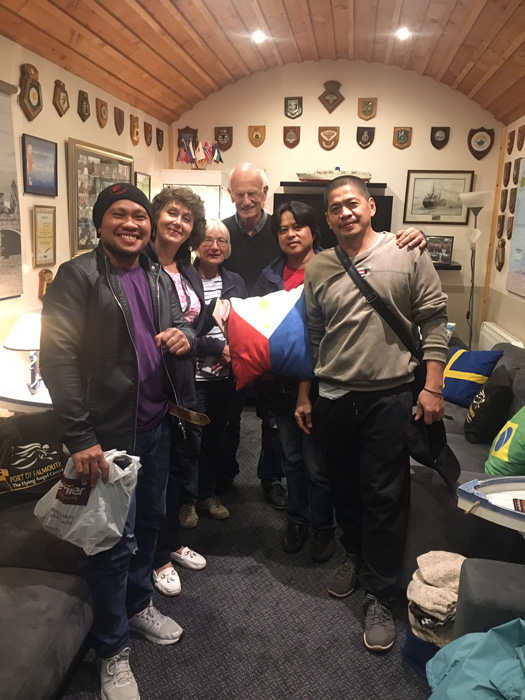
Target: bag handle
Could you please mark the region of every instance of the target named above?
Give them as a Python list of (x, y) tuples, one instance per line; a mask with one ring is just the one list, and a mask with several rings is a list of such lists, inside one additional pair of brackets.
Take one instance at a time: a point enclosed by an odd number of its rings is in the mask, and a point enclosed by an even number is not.
[(422, 363), (423, 357), (420, 348), (417, 348), (412, 338), (406, 329), (401, 323), (398, 317), (383, 301), (377, 294), (365, 278), (361, 276), (350, 257), (337, 244), (335, 251), (339, 259), (346, 271), (366, 300), (390, 327), (411, 353)]

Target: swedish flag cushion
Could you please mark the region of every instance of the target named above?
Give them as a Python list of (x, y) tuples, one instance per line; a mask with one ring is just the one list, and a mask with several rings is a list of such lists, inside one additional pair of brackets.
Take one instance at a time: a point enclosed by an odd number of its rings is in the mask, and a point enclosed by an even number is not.
[(485, 464), (485, 472), (489, 474), (496, 475), (512, 476), (517, 475), (525, 475), (525, 406), (513, 416), (503, 427), (494, 440), (489, 455), (489, 457)]
[(444, 374), (443, 397), (448, 401), (468, 408), (483, 384), (487, 381), (499, 359), (503, 354), (503, 350), (477, 351), (468, 351), (454, 346), (451, 350)]

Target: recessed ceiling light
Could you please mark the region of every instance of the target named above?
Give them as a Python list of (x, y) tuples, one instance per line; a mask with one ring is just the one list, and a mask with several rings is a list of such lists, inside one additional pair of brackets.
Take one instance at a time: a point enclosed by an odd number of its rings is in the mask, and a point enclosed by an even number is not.
[(252, 33), (251, 37), (254, 42), (256, 43), (260, 43), (264, 42), (267, 38), (266, 34), (262, 31), (260, 30), (256, 30), (256, 31)]
[(407, 39), (411, 36), (411, 32), (405, 27), (401, 27), (403, 28), (398, 29), (395, 34), (396, 38), (397, 38), (403, 41)]

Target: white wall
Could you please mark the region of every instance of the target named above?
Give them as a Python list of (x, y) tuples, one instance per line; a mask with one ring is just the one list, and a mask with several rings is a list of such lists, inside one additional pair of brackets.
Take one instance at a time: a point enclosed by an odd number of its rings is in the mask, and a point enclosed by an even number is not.
[[(388, 183), (387, 193), (394, 196), (392, 227), (402, 227), (407, 169), (475, 170), (474, 190), (493, 190), (496, 184), (499, 142), (502, 125), (476, 103), (429, 78), (389, 66), (343, 61), (320, 61), (286, 66), (244, 79), (201, 102), (173, 125), (173, 140), (176, 145), (178, 129), (187, 126), (199, 128), (199, 139), (213, 139), (214, 126), (233, 126), (233, 146), (223, 154), (224, 165), (209, 164), (208, 168), (228, 171), (241, 161), (248, 160), (265, 169), (271, 182), (267, 210), (272, 211), (273, 192), (279, 189), (279, 181), (297, 180), (296, 172), (319, 169), (369, 170), (372, 174), (372, 181)], [(445, 290), (449, 295), (449, 317), (457, 323), (461, 338), (468, 338), (465, 316), (468, 302), (469, 266), (470, 253), (464, 236), (465, 226), (423, 225), (426, 234), (455, 236), (453, 259), (462, 265), (461, 272), (445, 271), (440, 273)], [(480, 162), (468, 151), (467, 138), (469, 129), (482, 127), (495, 129), (495, 143), (491, 152)], [(345, 101), (330, 115), (318, 99), (327, 80), (339, 80)], [(477, 317), (480, 311), (488, 243), (488, 236), (479, 242), (476, 281)], [(318, 126), (335, 126), (342, 128), (339, 145), (331, 152), (324, 151), (318, 144)], [(377, 116), (367, 123), (357, 117), (357, 102), (359, 97), (378, 97)], [(392, 146), (393, 126), (413, 126), (412, 146), (402, 151)], [(430, 144), (430, 127), (450, 125), (451, 129), (450, 143), (441, 151)], [(303, 96), (303, 116), (295, 120), (284, 117), (284, 96)], [(376, 127), (375, 142), (366, 150), (361, 149), (356, 142), (356, 127), (366, 125)], [(283, 128), (286, 124), (301, 126), (301, 142), (295, 149), (288, 149), (283, 142)], [(266, 141), (256, 149), (248, 140), (248, 125), (266, 125)], [(493, 211), (488, 207), (479, 215), (478, 226), (488, 232)], [(189, 169), (188, 165), (177, 163), (173, 167)]]
[(525, 298), (515, 293), (507, 291), (506, 284), (509, 267), (508, 263), (510, 255), (512, 241), (506, 240), (506, 228), (507, 220), (510, 214), (509, 203), (510, 189), (515, 186), (512, 181), (512, 173), (515, 161), (517, 157), (525, 158), (525, 146), (519, 151), (517, 145), (517, 132), (519, 127), (525, 124), (525, 116), (507, 126), (508, 133), (515, 131), (514, 148), (509, 156), (505, 147), (504, 156), (504, 162), (511, 162), (511, 174), (508, 186), (509, 194), (507, 201), (505, 227), (503, 237), (506, 241), (505, 263), (501, 271), (497, 270), (494, 263), (495, 249), (487, 263), (491, 275), (490, 284), (490, 291), (488, 299), (488, 313), (487, 320), (493, 321), (517, 337), (525, 344)]
[[(34, 205), (56, 206), (57, 210), (57, 265), (52, 268), (55, 272), (60, 263), (70, 258), (70, 243), (68, 223), (66, 158), (65, 146), (69, 136), (98, 146), (105, 147), (133, 156), (135, 170), (152, 175), (152, 189), (161, 187), (160, 170), (169, 166), (168, 125), (164, 124), (9, 40), (0, 35), (0, 79), (15, 85), (19, 84), (21, 63), (32, 63), (38, 71), (43, 95), (43, 110), (32, 122), (28, 121), (18, 104), (16, 95), (12, 97), (13, 126), (21, 215), (21, 229), (23, 276), (23, 293), (20, 298), (0, 301), (0, 344), (4, 340), (17, 317), (28, 311), (41, 309), (41, 302), (38, 298), (38, 269), (32, 268), (31, 241), (32, 209)], [(23, 133), (58, 142), (58, 196), (54, 198), (32, 195), (23, 193), (21, 138)], [(64, 81), (69, 96), (70, 108), (61, 119), (52, 103), (55, 79)], [(87, 90), (92, 115), (83, 123), (77, 113), (78, 89)], [(99, 126), (96, 115), (96, 97), (108, 102), (109, 119), (105, 129)], [(135, 148), (130, 139), (130, 113), (140, 117), (140, 142)], [(125, 125), (122, 135), (117, 135), (114, 124), (113, 109), (115, 105), (125, 112)], [(144, 141), (143, 128), (144, 119), (153, 126), (153, 139), (151, 147), (147, 147)], [(6, 367), (18, 353), (9, 352), (0, 347), (0, 359), (4, 373)], [(164, 147), (162, 153), (157, 150), (155, 135), (157, 126), (164, 130)]]

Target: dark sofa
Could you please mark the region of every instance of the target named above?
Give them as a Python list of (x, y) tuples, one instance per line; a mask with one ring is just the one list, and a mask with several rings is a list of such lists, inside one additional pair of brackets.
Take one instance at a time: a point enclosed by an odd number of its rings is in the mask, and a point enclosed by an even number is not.
[[(416, 463), (412, 463), (412, 480), (411, 507), (401, 582), (403, 592), (417, 567), (417, 557), (425, 552), (433, 550), (443, 550), (455, 552), (467, 557), (525, 564), (525, 539), (518, 533), (473, 515), (468, 515), (457, 506), (456, 487), (473, 479), (489, 478), (485, 475), (484, 467), (490, 448), (490, 444), (473, 444), (467, 441), (463, 428), (467, 409), (447, 402), (445, 423), (448, 443), (457, 457), (461, 467), (459, 482), (454, 489), (449, 488), (436, 471)], [(513, 402), (507, 419), (525, 404), (525, 350), (507, 343), (500, 343), (493, 348), (503, 350), (503, 354), (496, 366), (504, 364), (513, 376)]]
[(81, 549), (59, 540), (43, 531), (33, 512), (35, 500), (21, 501), (19, 493), (15, 502), (10, 495), (2, 494), (0, 503), (0, 700), (49, 700), (56, 697), (71, 665), (82, 650), (93, 620), (89, 589), (83, 577), (87, 559)]

